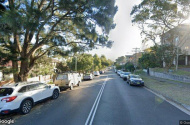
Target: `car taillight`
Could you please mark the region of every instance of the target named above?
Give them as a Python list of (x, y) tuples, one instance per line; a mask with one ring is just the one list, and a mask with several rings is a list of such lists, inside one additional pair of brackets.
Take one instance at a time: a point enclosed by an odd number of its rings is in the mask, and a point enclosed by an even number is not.
[(2, 101), (10, 102), (17, 98), (17, 96), (16, 96), (11, 96), (13, 97), (7, 97), (0, 100)]

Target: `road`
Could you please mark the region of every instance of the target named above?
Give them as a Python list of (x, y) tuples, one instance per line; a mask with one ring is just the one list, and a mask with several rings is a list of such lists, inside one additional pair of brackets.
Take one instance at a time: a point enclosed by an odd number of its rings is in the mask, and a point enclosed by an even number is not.
[(90, 81), (84, 81), (80, 87), (76, 87), (71, 92), (70, 90), (62, 91), (59, 98), (56, 100), (48, 100), (35, 106), (29, 114), (23, 116), (18, 114), (14, 114), (6, 116), (7, 119), (11, 118), (15, 120), (15, 125), (79, 125), (87, 125), (91, 124), (96, 125), (179, 125), (179, 120), (190, 120), (190, 116), (186, 114), (177, 108), (152, 93), (143, 87), (130, 86), (112, 71), (110, 71)]

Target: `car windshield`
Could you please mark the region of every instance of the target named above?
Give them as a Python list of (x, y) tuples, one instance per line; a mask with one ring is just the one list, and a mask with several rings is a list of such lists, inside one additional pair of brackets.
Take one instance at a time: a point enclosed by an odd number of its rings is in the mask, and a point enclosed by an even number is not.
[(134, 78), (140, 78), (140, 76), (136, 75), (132, 75), (129, 77)]
[(85, 76), (88, 76), (92, 74), (90, 74), (85, 74)]
[(131, 74), (127, 72), (125, 73), (124, 74), (124, 75), (128, 75)]
[(0, 88), (0, 97), (11, 95), (13, 93), (13, 89), (11, 88)]
[(56, 79), (59, 80), (63, 79), (67, 79), (67, 75), (58, 75)]

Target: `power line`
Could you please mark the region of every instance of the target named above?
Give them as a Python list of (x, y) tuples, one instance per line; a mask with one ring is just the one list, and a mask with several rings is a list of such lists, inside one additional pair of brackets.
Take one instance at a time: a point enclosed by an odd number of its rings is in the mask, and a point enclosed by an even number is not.
[(134, 54), (135, 56), (135, 63), (134, 61), (135, 68), (136, 70), (137, 64), (137, 53), (140, 52), (140, 48), (136, 48), (138, 47), (134, 48), (133, 48), (132, 52), (136, 53)]

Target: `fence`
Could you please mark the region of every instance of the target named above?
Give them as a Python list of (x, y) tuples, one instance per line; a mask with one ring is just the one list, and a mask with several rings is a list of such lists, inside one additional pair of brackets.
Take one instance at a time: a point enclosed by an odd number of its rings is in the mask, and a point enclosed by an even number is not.
[(44, 76), (40, 75), (40, 76), (29, 78), (28, 77), (27, 81), (39, 81), (47, 83), (51, 81), (52, 77), (51, 75), (46, 75)]
[(157, 72), (153, 71), (154, 70), (150, 68), (149, 71), (150, 76), (158, 77), (161, 78), (173, 80), (178, 81), (189, 83), (190, 83), (190, 77), (177, 75), (166, 73)]

